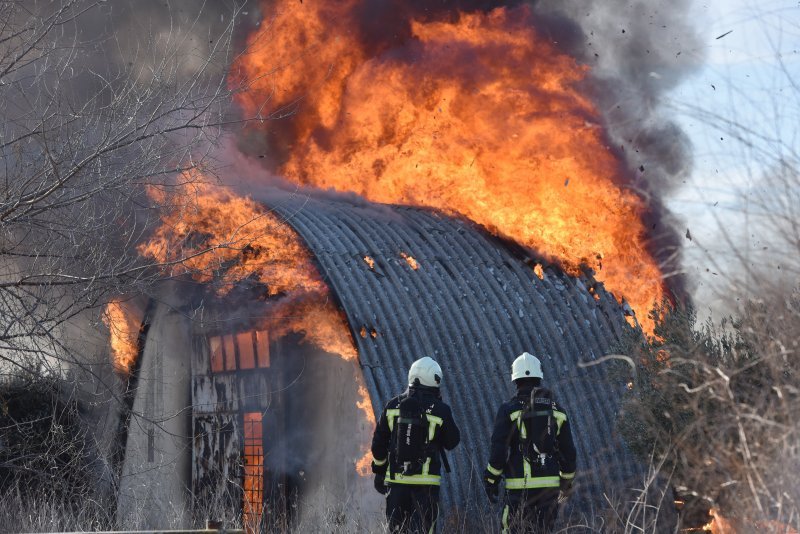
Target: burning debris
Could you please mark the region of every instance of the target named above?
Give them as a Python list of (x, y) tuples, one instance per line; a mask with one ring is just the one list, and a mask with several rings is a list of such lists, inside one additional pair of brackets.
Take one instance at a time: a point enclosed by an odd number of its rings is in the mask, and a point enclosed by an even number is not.
[(798, 534), (797, 530), (786, 524), (774, 520), (770, 521), (746, 522), (737, 528), (732, 521), (724, 517), (720, 514), (719, 510), (713, 508), (708, 511), (711, 517), (711, 521), (702, 527), (702, 531), (714, 534), (743, 534), (746, 532), (762, 532), (768, 534)]
[(415, 271), (419, 269), (419, 264), (415, 258), (404, 252), (400, 252), (401, 257), (406, 261), (411, 268)]
[(371, 256), (367, 255), (363, 258), (365, 262), (368, 265), (371, 270), (374, 270), (375, 262), (375, 261)]
[(711, 521), (702, 528), (703, 531), (711, 532), (714, 534), (736, 534), (736, 532), (730, 523), (730, 522), (720, 515), (717, 510), (712, 508), (708, 513), (712, 517)]
[(589, 292), (596, 301), (599, 301), (600, 299), (597, 288), (597, 285), (593, 283), (593, 284), (589, 285), (588, 290)]
[[(249, 40), (255, 52), (239, 59), (236, 74), (252, 81), (251, 90), (238, 96), (240, 105), (252, 113), (270, 99), (278, 109), (292, 107), (302, 97), (304, 106), (294, 114), (290, 125), (271, 124), (265, 135), (270, 141), (286, 147), (285, 160), (274, 170), (295, 183), (358, 193), (371, 201), (428, 206), (463, 215), (498, 233), (536, 250), (575, 275), (587, 258), (603, 258), (590, 266), (609, 291), (630, 303), (647, 332), (654, 328), (647, 312), (665, 296), (660, 268), (647, 249), (647, 229), (641, 219), (647, 207), (639, 196), (619, 185), (620, 160), (607, 145), (598, 111), (581, 88), (589, 68), (561, 52), (535, 30), (535, 17), (527, 4), (484, 11), (440, 12), (434, 8), (416, 13), (413, 6), (402, 10), (397, 31), (373, 32), (362, 12), (364, 4), (355, 0), (332, 4), (279, 1), (262, 6), (271, 23), (262, 25)], [(270, 46), (259, 53), (259, 42)]]
[(373, 339), (376, 339), (379, 335), (376, 329), (374, 328), (367, 330), (366, 326), (362, 326), (359, 333), (362, 339), (366, 339), (368, 335)]

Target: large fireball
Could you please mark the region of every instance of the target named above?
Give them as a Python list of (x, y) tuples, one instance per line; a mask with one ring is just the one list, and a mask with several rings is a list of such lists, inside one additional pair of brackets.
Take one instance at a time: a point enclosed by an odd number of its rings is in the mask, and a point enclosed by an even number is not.
[(409, 20), (407, 37), (388, 36), (383, 44), (358, 33), (360, 2), (277, 2), (263, 3), (268, 22), (249, 38), (253, 52), (241, 58), (234, 73), (251, 82), (250, 90), (241, 94), (238, 101), (249, 112), (283, 110), (290, 117), (265, 123), (264, 135), (279, 159), (276, 170), (293, 182), (360, 194), (372, 201), (427, 206), (462, 214), (494, 231), (532, 248), (575, 275), (586, 264), (618, 299), (627, 299), (646, 331), (653, 332), (647, 312), (664, 298), (662, 274), (647, 246), (647, 232), (641, 218), (647, 206), (639, 196), (621, 186), (622, 162), (607, 145), (599, 114), (585, 94), (586, 67), (560, 52), (533, 29), (531, 10), (526, 6), (471, 13), (459, 13), (442, 20)]

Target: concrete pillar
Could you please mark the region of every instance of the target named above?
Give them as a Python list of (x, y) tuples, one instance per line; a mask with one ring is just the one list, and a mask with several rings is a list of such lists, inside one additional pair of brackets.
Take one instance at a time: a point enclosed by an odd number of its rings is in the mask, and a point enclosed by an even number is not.
[(121, 529), (161, 529), (187, 527), (190, 520), (191, 486), (191, 367), (191, 327), (189, 319), (166, 304), (160, 304), (153, 315), (140, 364), (132, 413), (129, 425), (118, 500), (117, 521)]

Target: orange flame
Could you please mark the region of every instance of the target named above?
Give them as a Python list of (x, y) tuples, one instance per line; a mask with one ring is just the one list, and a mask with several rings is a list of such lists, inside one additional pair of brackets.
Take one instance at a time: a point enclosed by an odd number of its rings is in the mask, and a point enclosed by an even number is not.
[(303, 298), (282, 303), (268, 316), (266, 327), (275, 337), (280, 337), (293, 332), (304, 334), (304, 340), (311, 343), (325, 351), (340, 355), (343, 359), (355, 362), (358, 355), (345, 318), (341, 311), (335, 307), (326, 290), (304, 294)]
[(646, 229), (641, 219), (646, 206), (642, 198), (617, 183), (622, 164), (607, 145), (598, 112), (579, 88), (589, 69), (558, 51), (532, 28), (532, 11), (525, 5), (515, 8), (498, 8), (486, 13), (460, 13), (445, 21), (410, 21), (410, 36), (403, 48), (380, 49), (357, 40), (357, 0), (330, 3), (281, 0), (262, 4), (272, 24), (264, 24), (249, 38), (254, 50), (264, 41), (269, 47), (240, 58), (236, 74), (250, 81), (251, 90), (238, 96), (239, 104), (251, 114), (268, 102), (277, 109), (297, 105), (298, 111), (282, 125), (273, 122), (288, 150), (278, 170), (292, 182), (357, 193), (373, 201), (427, 206), (466, 216), (494, 231), (535, 249), (574, 275), (586, 264), (617, 298), (629, 302), (646, 331), (654, 329), (647, 312), (665, 296), (661, 271), (647, 249)]
[[(360, 399), (357, 403), (358, 408), (362, 411), (367, 422), (367, 426), (368, 434), (371, 434), (375, 427), (376, 423), (370, 397), (363, 381), (363, 375), (357, 373), (358, 392)], [(369, 443), (366, 442), (361, 445), (362, 455), (356, 462), (356, 469), (359, 475), (367, 477), (372, 475), (371, 464), (372, 466), (372, 456)]]
[(703, 527), (703, 531), (708, 531), (714, 534), (737, 534), (730, 522), (719, 514), (719, 511), (715, 509), (710, 509), (709, 514), (713, 519)]
[(716, 534), (738, 534), (741, 532), (762, 532), (766, 534), (799, 534), (797, 530), (790, 526), (775, 520), (750, 522), (740, 529), (736, 528), (731, 521), (722, 516), (718, 510), (713, 508), (708, 512), (712, 518), (710, 522), (703, 526), (702, 530)]
[(148, 193), (173, 207), (162, 216), (162, 223), (151, 240), (139, 247), (139, 254), (165, 264), (171, 276), (189, 274), (197, 281), (219, 283), (218, 293), (223, 296), (238, 282), (254, 278), (265, 285), (270, 296), (286, 293), (316, 291), (325, 291), (325, 287), (313, 266), (310, 255), (292, 229), (282, 221), (278, 215), (265, 209), (251, 199), (238, 196), (229, 189), (212, 185), (195, 176), (186, 176), (187, 182), (168, 194), (163, 191), (152, 187)]
[(102, 318), (109, 330), (112, 362), (117, 371), (128, 375), (136, 360), (138, 352), (137, 343), (139, 332), (139, 322), (133, 309), (124, 302), (119, 300), (111, 300), (106, 306)]
[(404, 252), (401, 252), (400, 254), (402, 258), (406, 259), (405, 260), (408, 264), (413, 270), (418, 270), (419, 268), (419, 264), (415, 258)]

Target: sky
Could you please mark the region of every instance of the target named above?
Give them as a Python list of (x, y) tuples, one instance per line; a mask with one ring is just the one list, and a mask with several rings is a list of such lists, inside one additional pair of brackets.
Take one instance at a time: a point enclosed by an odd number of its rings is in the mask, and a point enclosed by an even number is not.
[(793, 203), (800, 203), (797, 178), (787, 188), (782, 180), (775, 180), (780, 159), (796, 162), (800, 150), (800, 2), (796, 0), (696, 0), (693, 14), (703, 44), (701, 49), (685, 51), (703, 58), (702, 67), (670, 94), (666, 109), (675, 115), (694, 145), (694, 167), (684, 184), (667, 199), (669, 208), (681, 219), (692, 239), (685, 238), (685, 270), (694, 286), (696, 303), (702, 308), (728, 311), (731, 292), (745, 294), (749, 283), (741, 284), (741, 262), (751, 265), (760, 272), (784, 275), (789, 254), (798, 252), (775, 231), (775, 213), (800, 213)]

